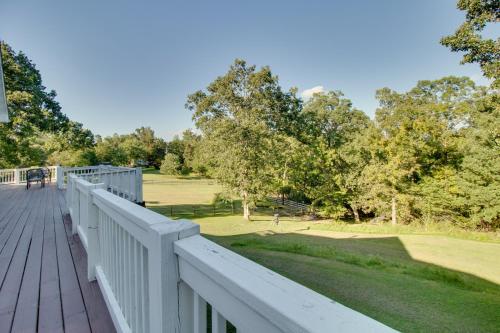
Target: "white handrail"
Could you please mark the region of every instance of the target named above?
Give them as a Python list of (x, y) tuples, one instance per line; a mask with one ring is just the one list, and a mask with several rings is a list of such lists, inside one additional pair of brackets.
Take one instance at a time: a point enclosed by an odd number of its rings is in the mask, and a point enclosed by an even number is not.
[(58, 187), (62, 189), (69, 186), (70, 175), (74, 175), (84, 179), (90, 183), (98, 184), (99, 183), (104, 183), (107, 190), (116, 195), (136, 203), (143, 203), (142, 180), (142, 168), (113, 167), (109, 166), (89, 166), (87, 167), (82, 167), (70, 168), (58, 167)]

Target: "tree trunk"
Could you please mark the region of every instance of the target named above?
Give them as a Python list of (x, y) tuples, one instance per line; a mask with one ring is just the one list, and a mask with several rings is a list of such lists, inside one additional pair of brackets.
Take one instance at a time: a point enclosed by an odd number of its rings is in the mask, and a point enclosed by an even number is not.
[(356, 224), (357, 223), (361, 222), (360, 221), (359, 213), (357, 208), (352, 208)]
[(392, 225), (396, 225), (397, 223), (397, 219), (396, 202), (396, 198), (394, 195), (392, 198)]
[(250, 220), (250, 210), (249, 205), (248, 196), (245, 192), (243, 195), (243, 215), (244, 219), (249, 220)]

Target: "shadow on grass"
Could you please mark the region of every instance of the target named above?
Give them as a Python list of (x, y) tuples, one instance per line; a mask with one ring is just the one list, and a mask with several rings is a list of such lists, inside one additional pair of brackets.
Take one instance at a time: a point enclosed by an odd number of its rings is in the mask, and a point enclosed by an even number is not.
[(253, 233), (233, 236), (222, 236), (204, 235), (209, 239), (327, 296), (399, 330), (406, 331), (456, 331), (491, 332), (499, 330), (500, 314), (500, 286), (477, 276), (413, 259), (398, 237), (333, 238), (293, 233), (276, 233), (269, 231), (262, 234)]

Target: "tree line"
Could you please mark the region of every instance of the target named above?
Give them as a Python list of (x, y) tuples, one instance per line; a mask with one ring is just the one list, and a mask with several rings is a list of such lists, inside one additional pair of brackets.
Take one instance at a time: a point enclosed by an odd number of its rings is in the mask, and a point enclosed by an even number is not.
[(5, 42), (1, 45), (10, 123), (0, 124), (0, 168), (50, 164), (73, 165), (109, 164), (154, 167), (167, 174), (186, 174), (193, 172), (217, 179), (230, 193), (242, 197), (245, 218), (250, 218), (251, 206), (267, 196), (278, 194), (295, 200), (312, 204), (324, 216), (359, 220), (365, 216), (394, 223), (443, 222), (470, 228), (496, 229), (500, 227), (500, 125), (499, 80), (500, 40), (482, 39), (480, 32), (487, 24), (499, 22), (499, 2), (484, 0), (459, 0), (458, 7), (466, 12), (466, 20), (453, 35), (443, 38), (441, 43), (455, 51), (465, 51), (463, 62), (478, 63), (486, 77), (492, 81), (490, 86), (478, 86), (470, 78), (449, 76), (436, 80), (421, 80), (411, 90), (401, 92), (384, 87), (375, 93), (379, 106), (372, 120), (339, 91), (320, 92), (305, 101), (298, 96), (296, 87), (285, 91), (269, 67), (257, 68), (238, 58), (225, 74), (218, 77), (204, 89), (188, 96), (186, 107), (192, 114), (196, 130), (187, 130), (169, 142), (157, 137), (151, 128), (143, 127), (130, 134), (105, 137), (96, 135), (62, 113), (55, 91), (46, 91), (36, 66), (21, 52), (16, 53)]
[(466, 21), (453, 35), (442, 38), (441, 43), (455, 51), (465, 51), (463, 63), (478, 63), (486, 77), (493, 81), (490, 87), (477, 86), (470, 78), (449, 76), (436, 80), (422, 80), (406, 93), (384, 88), (375, 92), (379, 105), (373, 120), (352, 106), (352, 102), (339, 91), (320, 92), (305, 102), (297, 96), (297, 89), (284, 90), (269, 67), (257, 68), (238, 58), (225, 74), (217, 78), (204, 89), (189, 95), (186, 105), (200, 133), (198, 153), (207, 173), (220, 181), (230, 191), (242, 198), (245, 218), (249, 218), (251, 205), (270, 194), (281, 194), (293, 199), (312, 203), (326, 216), (358, 219), (362, 216), (374, 216), (397, 223), (411, 223), (416, 221), (449, 222), (466, 227), (493, 229), (500, 227), (500, 123), (499, 82), (500, 40), (484, 39), (480, 33), (488, 23), (496, 24), (500, 19), (500, 6), (497, 1), (479, 0), (460, 0), (457, 8), (466, 11)]
[(54, 90), (48, 91), (43, 85), (40, 73), (33, 62), (22, 52), (15, 52), (7, 43), (1, 43), (1, 48), (6, 92), (9, 114), (11, 121), (7, 123), (0, 123), (0, 168), (26, 167), (50, 164), (68, 166), (94, 165), (101, 163), (109, 163), (115, 165), (141, 165), (159, 168), (164, 157), (167, 144), (163, 139), (156, 137), (154, 131), (148, 127), (137, 128), (134, 133), (123, 135), (116, 134), (108, 137), (102, 137), (94, 134), (80, 123), (71, 120), (62, 112), (62, 108), (56, 99), (57, 94)]

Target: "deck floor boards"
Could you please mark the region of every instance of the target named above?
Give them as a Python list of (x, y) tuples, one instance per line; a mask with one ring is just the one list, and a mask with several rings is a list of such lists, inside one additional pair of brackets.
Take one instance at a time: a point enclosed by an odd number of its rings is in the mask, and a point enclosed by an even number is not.
[(44, 189), (36, 185), (28, 190), (21, 186), (0, 185), (0, 332), (116, 332), (96, 280), (89, 283), (87, 279), (86, 253), (77, 235), (71, 235), (71, 223), (62, 191), (57, 190), (53, 185), (47, 185)]

